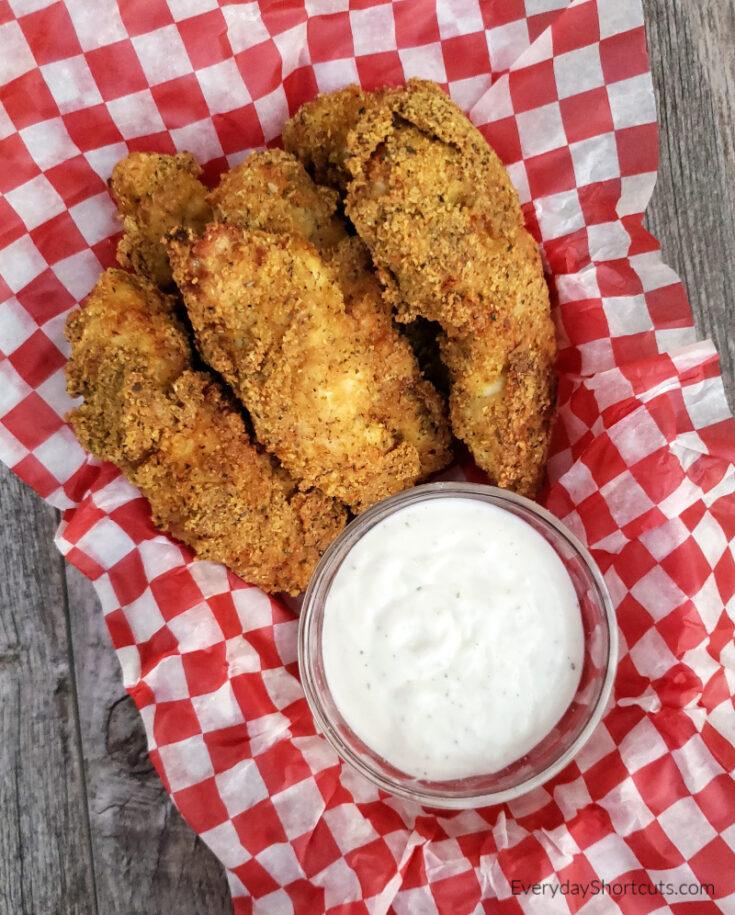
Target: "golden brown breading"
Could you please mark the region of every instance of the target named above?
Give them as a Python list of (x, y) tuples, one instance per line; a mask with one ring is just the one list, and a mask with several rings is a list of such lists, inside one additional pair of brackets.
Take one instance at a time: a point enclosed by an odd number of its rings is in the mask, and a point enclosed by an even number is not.
[(347, 198), (348, 213), (371, 250), (392, 302), (406, 320), (418, 315), (461, 330), (485, 323), (492, 311), (490, 298), (504, 298), (517, 286), (517, 277), (504, 275), (509, 268), (518, 270), (511, 246), (524, 224), (511, 179), (493, 150), (453, 103), (434, 84), (413, 80), (405, 90), (395, 90), (385, 96), (382, 103), (371, 108), (350, 136), (350, 149), (355, 153), (348, 162), (354, 174)]
[(380, 285), (373, 271), (369, 253), (363, 242), (357, 237), (347, 237), (324, 257), (334, 270), (344, 298), (346, 312), (356, 321), (360, 332), (372, 350), (374, 359), (386, 367), (379, 377), (379, 398), (385, 406), (388, 424), (399, 432), (418, 451), (422, 478), (442, 469), (452, 461), (451, 435), (444, 402), (431, 383), (423, 378), (410, 343), (393, 323), (390, 306), (383, 300)]
[(154, 522), (191, 546), (200, 558), (223, 562), (243, 578), (270, 592), (302, 593), (321, 554), (346, 524), (345, 508), (319, 491), (299, 492), (289, 475), (267, 454), (260, 452), (250, 444), (242, 417), (222, 385), (208, 373), (186, 371), (174, 383), (169, 398), (173, 420), (163, 432), (154, 454), (135, 469), (134, 482), (151, 503)]
[(516, 193), (503, 165), (481, 135), (435, 84), (411, 79), (405, 89), (392, 90), (368, 108), (346, 141), (350, 156), (345, 161), (352, 175), (345, 209), (371, 252), (387, 296), (403, 321), (420, 316), (440, 323), (446, 336), (441, 352), (451, 375), (450, 415), (454, 431), (468, 444), (475, 460), (497, 484), (532, 496), (538, 490), (545, 462), (554, 395), (553, 365), (556, 349), (547, 288), (537, 247), (525, 229)]
[(537, 494), (543, 479), (555, 398), (554, 351), (546, 336), (541, 336), (530, 319), (530, 334), (524, 339), (522, 327), (496, 337), (493, 333), (444, 336), (441, 347), (442, 358), (451, 375), (450, 412), (454, 434), (467, 444), (477, 464), (487, 472), (492, 482), (530, 497)]
[(422, 477), (443, 468), (452, 459), (449, 447), (451, 436), (444, 403), (430, 384), (423, 379), (410, 346), (392, 321), (390, 306), (384, 301), (365, 245), (357, 238), (348, 236), (345, 224), (335, 214), (337, 196), (334, 191), (317, 186), (294, 156), (279, 150), (255, 153), (223, 177), (219, 186), (209, 197), (217, 217), (252, 230), (261, 229), (270, 233), (300, 236), (313, 244), (333, 269), (345, 301), (345, 308), (385, 369), (378, 381), (380, 388), (378, 398), (387, 412), (390, 426), (418, 450)]
[(242, 577), (272, 592), (282, 590), (295, 594), (303, 590), (319, 556), (344, 525), (347, 515), (343, 507), (317, 490), (298, 492), (292, 480), (271, 456), (259, 452), (250, 442), (242, 417), (224, 388), (209, 373), (190, 370), (191, 351), (183, 330), (173, 314), (173, 298), (163, 295), (149, 282), (118, 270), (105, 271), (83, 308), (71, 314), (66, 327), (72, 350), (67, 370), (69, 393), (86, 401), (67, 416), (81, 443), (96, 456), (115, 462), (150, 502), (154, 521), (193, 548), (201, 558), (224, 562)]
[(244, 229), (233, 225), (211, 224), (200, 239), (182, 232), (172, 238), (169, 250), (175, 278), (183, 296), (204, 358), (229, 382), (250, 413), (257, 438), (304, 487), (316, 486), (358, 511), (413, 484), (422, 475), (418, 451), (392, 424), (392, 408), (386, 401), (384, 379), (395, 370), (374, 349), (354, 318), (348, 314), (334, 272), (311, 245), (300, 239)]
[(102, 274), (83, 308), (73, 311), (67, 320), (66, 335), (71, 345), (72, 357), (66, 367), (68, 393), (73, 397), (83, 396), (85, 402), (72, 413), (71, 422), (84, 447), (100, 458), (114, 462), (126, 473), (156, 446), (157, 437), (168, 419), (168, 409), (160, 396), (190, 364), (191, 350), (184, 329), (174, 316), (174, 299), (161, 292), (144, 279), (116, 269), (109, 269)]
[(312, 101), (301, 106), (293, 118), (286, 123), (282, 137), (285, 149), (299, 158), (317, 183), (327, 185), (345, 191), (351, 176), (345, 165), (347, 154), (347, 137), (367, 108), (374, 103), (379, 94), (367, 93), (354, 84), (341, 90), (320, 95)]
[(116, 164), (110, 182), (110, 189), (122, 219), (124, 234), (118, 246), (117, 255), (119, 263), (163, 288), (171, 284), (171, 272), (162, 238), (168, 232), (182, 225), (200, 232), (211, 217), (211, 209), (206, 200), (207, 188), (197, 179), (202, 169), (188, 151), (172, 155), (152, 153), (133, 152)]
[(232, 223), (277, 234), (291, 234), (306, 239), (319, 250), (330, 248), (347, 236), (345, 225), (337, 215), (338, 195), (335, 190), (315, 185), (297, 158), (281, 150), (276, 149), (253, 153), (238, 166), (223, 175), (218, 186), (208, 197), (213, 208), (215, 220)]

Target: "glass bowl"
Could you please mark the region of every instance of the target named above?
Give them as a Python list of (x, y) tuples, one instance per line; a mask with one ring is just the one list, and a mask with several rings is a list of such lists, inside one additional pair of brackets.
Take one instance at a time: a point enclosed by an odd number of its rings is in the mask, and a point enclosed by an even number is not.
[[(602, 575), (584, 546), (556, 518), (531, 500), (492, 486), (466, 483), (437, 483), (418, 486), (380, 502), (351, 522), (323, 555), (309, 583), (299, 619), (298, 660), (303, 687), (318, 729), (341, 757), (382, 790), (429, 807), (457, 809), (477, 807), (508, 801), (541, 785), (565, 767), (582, 748), (601, 719), (612, 688), (617, 660), (617, 628), (613, 607)], [(331, 694), (324, 667), (322, 636), (326, 599), (336, 573), (350, 550), (371, 528), (396, 511), (418, 502), (449, 497), (479, 500), (497, 506), (524, 520), (550, 544), (562, 561), (572, 581), (579, 601), (584, 637), (584, 658), (580, 681), (572, 702), (554, 728), (530, 751), (501, 770), (487, 774), (442, 781), (423, 779), (402, 772), (367, 746), (345, 722)]]

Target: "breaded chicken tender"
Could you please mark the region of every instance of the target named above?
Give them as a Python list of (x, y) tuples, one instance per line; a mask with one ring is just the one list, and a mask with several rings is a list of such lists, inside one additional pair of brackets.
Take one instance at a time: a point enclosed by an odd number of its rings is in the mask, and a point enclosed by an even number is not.
[(385, 371), (378, 379), (380, 400), (386, 406), (388, 424), (418, 451), (422, 478), (447, 466), (452, 461), (451, 434), (444, 401), (431, 383), (423, 377), (410, 342), (394, 325), (390, 306), (382, 297), (381, 287), (373, 269), (368, 250), (359, 238), (353, 236), (345, 239), (326, 255), (327, 263), (334, 269), (344, 300), (346, 313), (352, 317), (373, 353), (374, 359), (385, 366)]
[(67, 320), (65, 334), (71, 345), (71, 358), (66, 367), (67, 391), (73, 397), (82, 396), (85, 402), (70, 414), (70, 421), (85, 448), (98, 457), (116, 463), (126, 475), (157, 446), (158, 437), (171, 417), (165, 394), (179, 375), (190, 367), (191, 350), (183, 327), (174, 315), (174, 301), (143, 279), (120, 270), (110, 269), (102, 274), (83, 308), (72, 311)]
[(150, 502), (154, 522), (193, 548), (200, 558), (223, 562), (241, 576), (271, 592), (284, 591), (295, 594), (303, 590), (321, 553), (344, 525), (347, 516), (343, 507), (317, 490), (298, 492), (292, 480), (270, 455), (261, 453), (251, 444), (243, 420), (230, 396), (211, 374), (191, 370), (191, 351), (184, 330), (174, 317), (174, 301), (145, 280), (115, 269), (104, 272), (83, 308), (71, 314), (66, 325), (71, 348), (67, 374), (70, 395), (84, 397), (84, 402), (67, 416), (82, 445), (102, 459), (114, 461)]
[(294, 116), (285, 125), (282, 136), (284, 148), (300, 159), (316, 182), (336, 188), (344, 192), (352, 177), (345, 163), (348, 157), (347, 138), (366, 109), (375, 103), (381, 93), (367, 93), (354, 84), (338, 91), (319, 95), (312, 101), (302, 105)]
[(275, 234), (289, 234), (306, 239), (319, 250), (329, 249), (347, 237), (346, 225), (336, 214), (339, 196), (333, 189), (316, 185), (296, 158), (281, 150), (276, 149), (253, 153), (240, 164), (222, 176), (219, 185), (209, 196), (215, 221), (230, 222), (253, 229), (259, 229)]
[(193, 548), (200, 558), (223, 562), (245, 579), (271, 592), (285, 591), (293, 595), (304, 591), (318, 559), (347, 521), (344, 507), (317, 490), (299, 492), (290, 476), (268, 455), (257, 450), (249, 441), (243, 420), (227, 390), (207, 372), (186, 371), (175, 381), (169, 398), (172, 420), (163, 433), (154, 453), (136, 469), (133, 481), (152, 504), (154, 522)]
[(330, 174), (335, 182), (347, 187), (346, 212), (372, 254), (386, 296), (403, 322), (422, 317), (442, 327), (442, 358), (450, 372), (450, 416), (454, 432), (467, 443), (475, 460), (495, 484), (529, 495), (535, 494), (542, 480), (556, 385), (552, 368), (556, 351), (548, 295), (538, 249), (525, 229), (517, 196), (505, 168), (479, 132), (435, 84), (411, 79), (405, 89), (387, 90), (365, 105), (361, 115), (343, 101), (346, 90), (306, 106), (305, 127), (296, 134), (292, 148), (307, 165), (324, 159), (342, 162), (342, 174)]
[(374, 358), (385, 367), (378, 380), (378, 400), (385, 411), (388, 424), (418, 451), (422, 478), (444, 467), (451, 461), (450, 445), (451, 437), (444, 403), (430, 383), (423, 378), (409, 343), (393, 323), (390, 305), (385, 302), (365, 244), (355, 236), (348, 236), (345, 223), (336, 215), (337, 195), (334, 191), (317, 186), (294, 156), (279, 150), (272, 150), (253, 154), (223, 177), (218, 187), (209, 197), (217, 218), (253, 230), (261, 229), (272, 234), (286, 234), (302, 238), (312, 243), (333, 270), (344, 299), (345, 310), (354, 320), (358, 333), (373, 350)]
[(200, 239), (182, 232), (172, 238), (169, 248), (175, 281), (182, 293), (204, 359), (226, 379), (250, 413), (258, 440), (274, 454), (302, 487), (315, 486), (358, 511), (413, 484), (422, 474), (418, 450), (393, 424), (394, 407), (386, 401), (385, 378), (394, 371), (347, 312), (335, 274), (310, 243), (293, 237), (249, 230), (233, 225), (211, 224)]
[(118, 245), (117, 256), (119, 263), (163, 288), (171, 285), (171, 270), (162, 238), (170, 231), (181, 226), (200, 232), (211, 218), (211, 209), (206, 200), (207, 188), (197, 179), (202, 170), (193, 156), (186, 151), (175, 155), (133, 152), (116, 164), (110, 182), (110, 190), (122, 218), (124, 235)]

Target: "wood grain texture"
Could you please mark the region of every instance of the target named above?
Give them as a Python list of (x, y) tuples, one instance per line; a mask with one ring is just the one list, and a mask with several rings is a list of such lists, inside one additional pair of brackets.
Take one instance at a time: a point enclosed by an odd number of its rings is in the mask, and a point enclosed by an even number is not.
[[(67, 913), (214, 915), (231, 911), (222, 868), (178, 816), (147, 759), (142, 723), (122, 688), (119, 670), (91, 584), (72, 569), (64, 571), (52, 543), (56, 514), (0, 466), (0, 692), (0, 915)], [(735, 351), (730, 310), (735, 292), (735, 0), (710, 0), (709, 4), (667, 0), (644, 0), (649, 44), (661, 129), (659, 179), (646, 223), (662, 244), (664, 259), (685, 279), (700, 335), (712, 337), (721, 352), (724, 382), (732, 406), (735, 389)]]
[(0, 476), (0, 516), (3, 520), (2, 553), (0, 557), (0, 913), (69, 913), (96, 912), (82, 756), (73, 682), (65, 596), (63, 562), (53, 543), (57, 514), (3, 467)]
[(732, 409), (735, 386), (735, 348), (733, 308), (735, 304), (735, 66), (735, 2), (722, 0), (705, 4), (644, 0), (649, 50), (657, 99), (660, 132), (660, 160), (658, 180), (647, 216), (648, 229), (660, 240), (664, 259), (680, 274), (687, 289), (699, 336), (712, 338), (720, 354), (722, 374)]

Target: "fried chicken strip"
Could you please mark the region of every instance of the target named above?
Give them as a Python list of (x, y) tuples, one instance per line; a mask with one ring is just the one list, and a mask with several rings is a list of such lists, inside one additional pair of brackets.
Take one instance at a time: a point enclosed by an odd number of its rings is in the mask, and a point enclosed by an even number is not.
[(355, 322), (358, 333), (372, 350), (374, 358), (386, 368), (376, 380), (378, 390), (377, 397), (385, 412), (385, 422), (418, 451), (422, 478), (444, 467), (451, 461), (449, 426), (444, 403), (430, 383), (423, 378), (409, 343), (393, 323), (390, 305), (385, 302), (366, 247), (357, 237), (348, 235), (345, 223), (336, 215), (337, 192), (316, 185), (296, 158), (280, 150), (270, 150), (253, 154), (221, 178), (220, 185), (209, 197), (217, 219), (250, 229), (301, 237), (315, 246), (334, 272), (343, 297), (346, 312)]
[(384, 379), (393, 368), (374, 351), (354, 318), (347, 313), (335, 273), (303, 239), (248, 230), (229, 224), (211, 224), (200, 239), (182, 232), (172, 238), (169, 249), (174, 272), (205, 360), (225, 378), (249, 411), (258, 440), (277, 457), (302, 487), (316, 486), (358, 511), (413, 484), (422, 475), (418, 451), (392, 423), (392, 409), (385, 401)]
[(166, 289), (171, 283), (171, 271), (166, 251), (162, 241), (164, 235), (181, 225), (200, 232), (211, 218), (211, 209), (206, 200), (207, 188), (197, 179), (202, 170), (193, 156), (186, 152), (170, 155), (153, 153), (133, 152), (116, 164), (110, 182), (110, 190), (122, 218), (124, 235), (118, 245), (117, 257), (120, 264), (151, 280), (156, 285)]
[(208, 373), (187, 371), (175, 381), (170, 397), (173, 420), (152, 456), (136, 468), (134, 482), (152, 504), (155, 522), (192, 547), (200, 558), (223, 562), (245, 579), (271, 592), (284, 591), (294, 595), (304, 591), (318, 559), (347, 522), (345, 508), (316, 489), (300, 493), (291, 478), (269, 455), (259, 451), (250, 443), (243, 420), (227, 390)]
[(347, 167), (347, 160), (350, 154), (347, 147), (348, 136), (367, 109), (376, 103), (382, 93), (367, 93), (354, 84), (343, 89), (330, 93), (321, 94), (312, 101), (301, 106), (294, 116), (285, 125), (282, 136), (285, 150), (298, 158), (317, 183), (336, 188), (344, 193), (352, 177)]
[(281, 150), (276, 149), (253, 153), (237, 166), (221, 176), (219, 185), (208, 197), (216, 221), (229, 222), (255, 230), (259, 229), (274, 234), (289, 234), (305, 239), (321, 251), (330, 249), (347, 237), (346, 224), (336, 215), (339, 197), (335, 190), (315, 184), (295, 157)]
[(467, 443), (476, 461), (496, 484), (533, 496), (543, 476), (553, 407), (555, 343), (548, 296), (538, 249), (525, 228), (517, 196), (505, 168), (479, 132), (435, 84), (411, 79), (405, 89), (389, 90), (356, 107), (354, 91), (346, 90), (315, 100), (293, 118), (289, 144), (302, 160), (317, 170), (323, 161), (342, 163), (328, 174), (331, 180), (347, 189), (346, 212), (369, 248), (388, 300), (393, 304), (400, 320), (409, 322), (419, 317), (440, 323), (443, 330), (442, 357), (450, 373), (450, 416), (454, 432)]
[(333, 269), (344, 298), (346, 312), (356, 322), (360, 333), (373, 353), (373, 360), (386, 367), (378, 379), (380, 401), (384, 405), (386, 420), (418, 453), (422, 479), (446, 467), (452, 460), (451, 435), (445, 403), (431, 382), (424, 378), (409, 340), (398, 330), (393, 321), (390, 305), (383, 300), (380, 284), (373, 269), (368, 250), (359, 238), (352, 236), (343, 240), (326, 255), (327, 262)]
[(71, 357), (66, 367), (68, 393), (73, 397), (82, 396), (85, 402), (70, 413), (69, 419), (84, 447), (97, 456), (117, 464), (127, 476), (134, 472), (135, 466), (156, 448), (162, 432), (170, 420), (170, 411), (165, 395), (177, 378), (190, 367), (190, 347), (183, 327), (174, 316), (172, 298), (162, 294), (145, 280), (111, 268), (101, 275), (83, 308), (72, 312), (67, 319), (65, 334), (71, 345)]
[(193, 548), (200, 558), (223, 562), (241, 576), (271, 592), (284, 591), (295, 594), (303, 590), (320, 555), (346, 522), (345, 509), (319, 491), (298, 492), (292, 480), (271, 456), (261, 453), (251, 444), (242, 417), (221, 384), (209, 373), (190, 370), (191, 351), (184, 330), (174, 316), (174, 301), (145, 280), (116, 269), (102, 274), (84, 307), (70, 314), (66, 331), (72, 350), (66, 376), (70, 396), (83, 396), (85, 402), (67, 416), (82, 445), (102, 459), (114, 461), (150, 502), (154, 522)]

